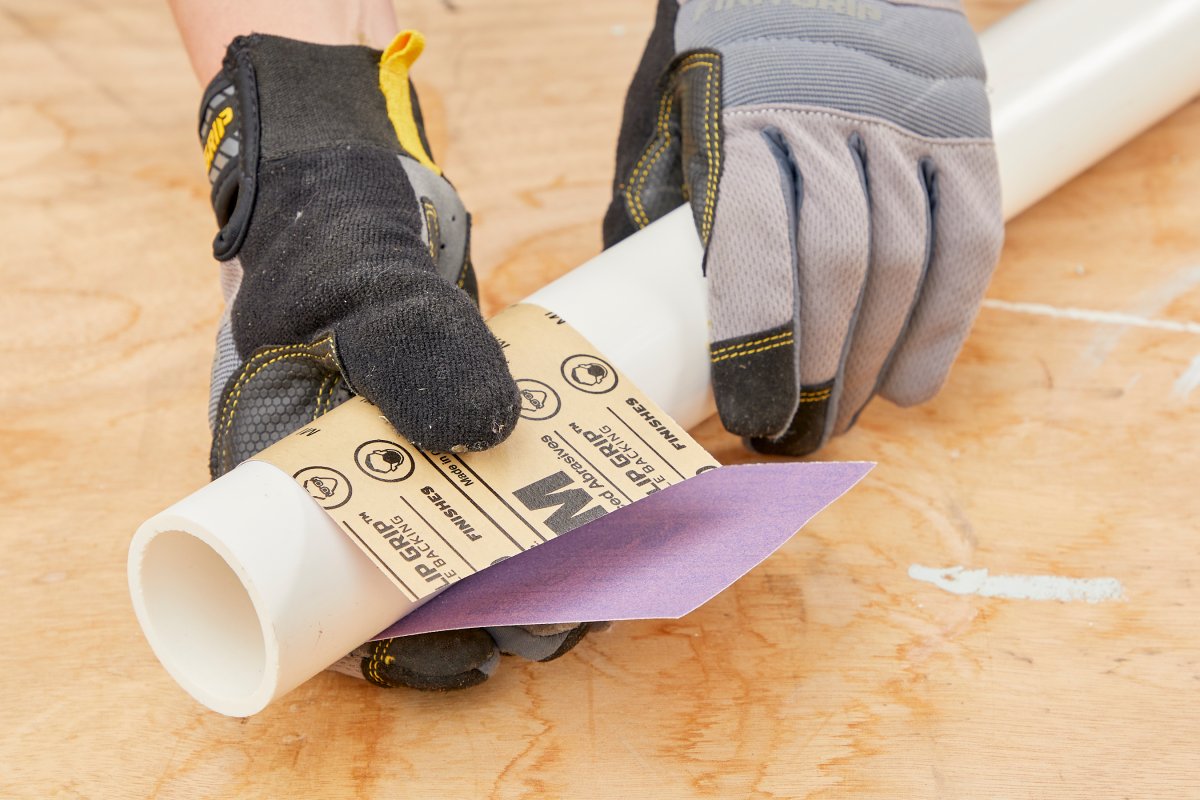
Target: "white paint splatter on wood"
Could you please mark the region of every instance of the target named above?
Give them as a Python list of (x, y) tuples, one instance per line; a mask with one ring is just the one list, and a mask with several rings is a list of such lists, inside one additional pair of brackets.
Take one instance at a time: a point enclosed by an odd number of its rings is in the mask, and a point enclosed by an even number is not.
[(1084, 601), (1091, 603), (1124, 599), (1124, 589), (1117, 579), (1109, 577), (1089, 578), (1073, 578), (1050, 575), (990, 575), (987, 569), (969, 570), (961, 566), (935, 568), (912, 564), (907, 572), (910, 578), (932, 584), (952, 594), (1030, 600)]

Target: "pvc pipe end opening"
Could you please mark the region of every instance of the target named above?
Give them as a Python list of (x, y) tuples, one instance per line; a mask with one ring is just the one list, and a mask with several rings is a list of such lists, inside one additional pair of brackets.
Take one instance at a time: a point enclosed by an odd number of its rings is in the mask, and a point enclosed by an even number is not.
[(261, 710), (273, 696), (275, 676), (268, 681), (268, 649), (262, 621), (246, 586), (223, 556), (208, 543), (184, 530), (163, 530), (151, 535), (141, 551), (140, 563), (133, 574), (134, 602), (147, 636), (156, 654), (184, 689), (213, 710), (232, 716), (247, 716)]

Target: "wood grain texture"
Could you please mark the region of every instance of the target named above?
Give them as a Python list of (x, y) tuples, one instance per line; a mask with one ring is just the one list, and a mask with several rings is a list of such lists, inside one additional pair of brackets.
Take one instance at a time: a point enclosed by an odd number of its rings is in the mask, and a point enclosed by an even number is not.
[[(680, 621), (621, 624), (549, 666), (506, 662), (483, 688), (445, 696), (375, 689), (339, 675), (322, 675), (255, 719), (232, 720), (202, 710), (171, 683), (142, 640), (126, 596), (124, 551), (137, 523), (206, 480), (206, 366), (221, 304), (208, 248), (213, 230), (194, 127), (197, 91), (164, 4), (0, 0), (0, 366), (0, 451), (4, 454), (0, 573), (0, 797), (534, 797), (1091, 798), (1200, 796), (1200, 617), (1199, 390), (1184, 376), (1200, 357), (1200, 335), (985, 308), (945, 391), (932, 403), (906, 412), (878, 402), (822, 458), (879, 460), (878, 470), (762, 566), (701, 610)], [(476, 215), (475, 250), (488, 311), (502, 307), (597, 252), (622, 95), (650, 25), (650, 0), (581, 3), (538, 0), (406, 1), (400, 18), (426, 32), (430, 44), (416, 74), (437, 152)], [(1193, 103), (1015, 221), (989, 298), (1130, 313), (1153, 320), (1200, 321), (1200, 104)], [(959, 597), (906, 577), (911, 563), (1122, 580), (1128, 599), (1098, 605)], [(724, 462), (751, 458), (712, 421), (699, 434)], [(1017, 1), (967, 2), (975, 24), (987, 25)]]

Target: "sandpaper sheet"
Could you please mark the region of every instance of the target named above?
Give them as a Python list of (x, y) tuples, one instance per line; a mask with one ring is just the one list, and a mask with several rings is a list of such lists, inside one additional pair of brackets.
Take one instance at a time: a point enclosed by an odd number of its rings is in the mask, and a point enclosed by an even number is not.
[(698, 475), (493, 566), (455, 584), (381, 633), (380, 638), (465, 628), (548, 623), (681, 617), (708, 601), (774, 552), (820, 511), (860, 481), (874, 465), (860, 462), (832, 463), (773, 463), (723, 467)]
[(545, 309), (522, 303), (488, 320), (502, 346), (521, 393), (521, 421), (504, 445), (479, 453), (425, 453), (403, 440), (372, 405), (356, 397), (254, 457), (289, 473), (416, 606), (381, 637), (462, 628), (683, 616), (724, 589), (778, 548), (813, 516), (859, 481), (871, 465), (858, 463), (776, 463), (723, 467), (566, 321)]

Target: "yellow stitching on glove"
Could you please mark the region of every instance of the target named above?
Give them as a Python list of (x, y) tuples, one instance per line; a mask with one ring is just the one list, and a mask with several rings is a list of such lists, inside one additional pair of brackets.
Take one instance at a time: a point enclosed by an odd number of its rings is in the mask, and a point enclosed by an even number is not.
[(790, 338), (794, 335), (792, 331), (787, 331), (780, 333), (771, 335), (741, 343), (711, 349), (711, 355), (716, 355), (733, 350), (737, 350), (747, 348), (756, 345), (785, 338)]
[(745, 356), (781, 347), (793, 345), (794, 341), (790, 338), (784, 340), (748, 350), (735, 352), (714, 356), (710, 358), (711, 363), (715, 363), (732, 358)]
[(669, 127), (667, 123), (672, 105), (672, 94), (665, 91), (659, 101), (659, 109), (656, 122), (656, 134), (652, 139), (630, 173), (629, 181), (624, 188), (626, 203), (636, 225), (641, 229), (650, 223), (641, 203), (640, 194), (650, 170), (642, 171), (647, 159), (652, 157), (651, 165), (657, 160), (659, 153), (669, 145), (670, 139)]
[(314, 421), (332, 409), (335, 390), (340, 379), (339, 375), (331, 373), (323, 381), (318, 389), (313, 420)]
[[(647, 180), (660, 157), (669, 150), (671, 145), (670, 122), (674, 104), (674, 85), (660, 95), (655, 134), (630, 173), (629, 180), (622, 188), (626, 201), (626, 205), (635, 225), (641, 228), (651, 223), (642, 200), (642, 194)], [(707, 68), (706, 83), (706, 111), (712, 107), (712, 74), (716, 61), (712, 54), (698, 53), (684, 58), (676, 68), (674, 78), (694, 68)], [(711, 147), (713, 139), (719, 144), (719, 130), (715, 111), (705, 116), (706, 146)], [(712, 185), (715, 181), (715, 173), (710, 173), (706, 178), (709, 197), (716, 197)], [(716, 133), (710, 141), (709, 131), (710, 116)], [(716, 163), (719, 169), (719, 152), (716, 156)]]
[(418, 162), (440, 176), (442, 172), (425, 149), (415, 119), (409, 81), (409, 69), (423, 51), (425, 43), (423, 35), (413, 29), (399, 33), (383, 53), (379, 67), (379, 84), (386, 101), (387, 111), (401, 146)]
[(287, 345), (267, 348), (254, 355), (242, 366), (241, 371), (231, 390), (222, 402), (229, 401), (228, 405), (223, 409), (222, 418), (216, 428), (220, 452), (225, 453), (225, 442), (232, 429), (235, 416), (242, 392), (247, 384), (260, 373), (272, 364), (292, 358), (316, 358), (323, 346), (327, 346), (336, 360), (336, 351), (332, 335), (328, 335), (310, 344)]
[[(719, 123), (718, 111), (720, 106), (720, 73), (714, 68), (716, 61), (709, 61), (706, 76), (705, 103), (705, 122), (706, 154), (710, 159), (706, 176), (706, 191), (700, 229), (700, 236), (703, 247), (707, 247), (711, 233), (718, 187), (717, 183), (720, 170), (720, 143), (721, 129)], [(710, 138), (710, 123), (712, 129)]]
[(377, 685), (386, 688), (393, 688), (395, 684), (381, 675), (379, 669), (381, 665), (390, 665), (395, 662), (395, 658), (387, 653), (391, 640), (381, 640), (371, 643), (371, 654), (365, 672), (367, 678)]

